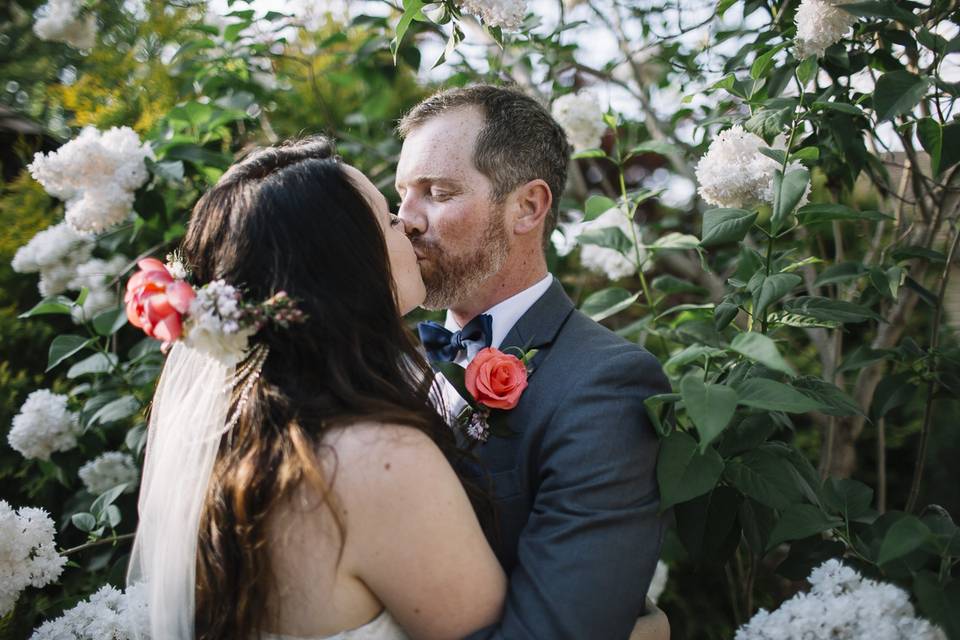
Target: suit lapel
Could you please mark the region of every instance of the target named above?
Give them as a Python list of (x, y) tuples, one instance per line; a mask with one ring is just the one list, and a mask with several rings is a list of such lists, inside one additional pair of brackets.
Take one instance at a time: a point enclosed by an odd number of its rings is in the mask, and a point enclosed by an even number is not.
[(504, 351), (509, 348), (518, 348), (525, 351), (536, 349), (541, 351), (535, 355), (529, 367), (532, 374), (544, 354), (542, 348), (552, 343), (560, 329), (574, 309), (574, 305), (566, 294), (558, 280), (554, 278), (549, 288), (514, 325), (505, 338), (499, 350)]

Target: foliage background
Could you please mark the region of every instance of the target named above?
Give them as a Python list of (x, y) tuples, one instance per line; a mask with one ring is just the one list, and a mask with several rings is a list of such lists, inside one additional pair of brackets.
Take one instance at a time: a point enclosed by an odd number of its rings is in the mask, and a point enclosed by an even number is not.
[[(619, 200), (630, 206), (651, 259), (651, 270), (615, 282), (581, 267), (578, 252), (550, 256), (550, 265), (579, 305), (665, 361), (680, 397), (667, 399), (661, 408), (675, 407), (661, 435), (679, 448), (685, 463), (663, 463), (662, 491), (673, 499), (676, 522), (663, 552), (672, 572), (662, 602), (678, 638), (727, 638), (761, 606), (771, 608), (802, 587), (801, 579), (816, 560), (845, 553), (861, 570), (911, 589), (922, 613), (958, 634), (957, 532), (947, 514), (960, 513), (957, 357), (957, 317), (943, 316), (938, 349), (931, 350), (931, 331), (958, 278), (939, 301), (937, 288), (956, 226), (956, 169), (933, 176), (915, 122), (932, 116), (942, 131), (955, 132), (952, 108), (957, 92), (958, 10), (955, 2), (909, 3), (867, 2), (852, 45), (836, 45), (814, 66), (816, 100), (845, 107), (817, 107), (799, 100), (792, 76), (802, 67), (790, 49), (795, 1), (535, 2), (520, 34), (483, 28), (448, 4), (448, 16), (418, 13), (424, 3), (352, 2), (291, 15), (239, 1), (208, 7), (203, 2), (88, 2), (99, 18), (98, 46), (86, 53), (38, 39), (30, 32), (38, 1), (19, 0), (0, 9), (0, 106), (3, 117), (38, 125), (31, 133), (4, 133), (0, 225), (0, 433), (4, 433), (28, 393), (42, 386), (73, 394), (88, 429), (76, 450), (54, 455), (50, 463), (28, 462), (4, 444), (0, 448), (0, 497), (14, 505), (43, 506), (55, 516), (63, 549), (134, 531), (135, 499), (123, 494), (96, 505), (75, 476), (80, 465), (104, 449), (140, 450), (144, 408), (160, 361), (129, 327), (100, 338), (103, 348), (121, 356), (115, 371), (70, 379), (67, 364), (45, 371), (54, 335), (83, 333), (64, 315), (17, 319), (38, 301), (35, 278), (11, 272), (11, 257), (34, 233), (62, 218), (62, 204), (48, 197), (23, 168), (34, 152), (67, 141), (83, 126), (130, 126), (156, 147), (159, 164), (137, 198), (135, 221), (99, 239), (98, 254), (163, 255), (178, 242), (194, 199), (249, 147), (322, 131), (337, 138), (344, 158), (366, 171), (394, 202), (392, 171), (400, 148), (391, 128), (406, 109), (438, 87), (477, 81), (516, 82), (546, 100), (587, 87), (598, 96), (598, 114), (610, 104), (603, 141), (575, 161), (563, 203), (565, 223), (598, 215)], [(822, 296), (858, 305), (888, 320), (771, 328), (778, 352), (798, 373), (842, 388), (858, 410), (837, 411), (837, 404), (795, 414), (741, 406), (719, 433), (709, 434), (689, 414), (696, 383), (731, 387), (749, 377), (793, 382), (729, 347), (748, 327), (755, 299), (729, 297), (762, 268), (767, 247), (762, 217), (742, 234), (701, 247), (709, 206), (694, 195), (695, 167), (719, 128), (746, 121), (768, 141), (788, 131), (793, 112), (807, 119), (790, 150), (816, 148), (803, 159), (812, 174), (811, 202), (891, 215), (883, 220), (858, 216), (802, 225), (780, 240), (765, 268), (800, 273), (808, 281), (771, 302), (777, 310), (818, 288)], [(127, 547), (124, 540), (77, 551), (60, 584), (25, 592), (1, 633), (18, 638), (108, 581), (121, 585)], [(900, 69), (932, 78), (921, 99), (890, 120), (876, 114), (876, 77)], [(774, 529), (794, 505), (814, 510), (822, 528), (787, 531), (780, 543), (767, 546)], [(905, 516), (922, 430), (929, 435), (925, 474), (912, 511), (926, 520)], [(901, 331), (875, 360), (849, 360), (858, 348), (870, 346), (885, 325)], [(825, 269), (848, 261), (863, 266), (847, 279), (812, 288)], [(756, 466), (757, 482), (744, 481), (743, 469), (772, 452), (791, 460), (779, 470)], [(741, 306), (734, 323), (717, 329), (717, 305), (727, 299)], [(897, 249), (920, 245), (915, 230), (929, 230), (926, 252), (895, 259)], [(74, 515), (92, 512), (101, 526), (90, 532), (71, 524)], [(579, 241), (631, 250), (616, 233)], [(785, 487), (786, 504), (763, 494), (762, 483)], [(132, 397), (127, 409), (96, 417), (104, 406)], [(664, 242), (673, 233), (695, 236), (693, 244)], [(862, 371), (875, 378), (875, 388), (857, 389)], [(856, 515), (833, 507), (844, 501), (861, 504)], [(897, 270), (896, 287), (872, 274)], [(897, 180), (912, 152), (908, 180)], [(417, 18), (398, 31), (403, 13)], [(107, 514), (112, 501), (120, 518)]]

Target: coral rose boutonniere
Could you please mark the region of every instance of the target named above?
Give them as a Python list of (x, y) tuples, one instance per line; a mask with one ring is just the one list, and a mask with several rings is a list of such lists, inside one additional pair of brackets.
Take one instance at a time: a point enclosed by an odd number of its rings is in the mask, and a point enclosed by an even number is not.
[(515, 408), (528, 384), (529, 364), (537, 350), (525, 351), (518, 349), (519, 356), (488, 347), (478, 352), (465, 370), (453, 363), (434, 363), (468, 403), (457, 418), (458, 425), (470, 439), (479, 442), (486, 442), (491, 434), (499, 436), (509, 436), (513, 434), (503, 421), (505, 412)]

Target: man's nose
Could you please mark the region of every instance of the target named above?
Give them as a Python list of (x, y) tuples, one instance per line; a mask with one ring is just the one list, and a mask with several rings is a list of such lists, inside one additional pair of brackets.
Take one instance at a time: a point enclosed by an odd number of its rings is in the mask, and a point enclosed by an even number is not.
[(397, 215), (403, 223), (404, 227), (404, 231), (408, 236), (421, 235), (426, 231), (427, 225), (427, 221), (426, 217), (415, 204), (414, 199), (408, 197), (401, 202)]

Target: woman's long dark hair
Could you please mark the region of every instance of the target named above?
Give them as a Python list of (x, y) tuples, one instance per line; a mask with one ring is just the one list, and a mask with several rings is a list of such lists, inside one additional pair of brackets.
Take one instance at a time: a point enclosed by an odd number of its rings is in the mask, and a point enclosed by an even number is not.
[(198, 284), (221, 279), (242, 289), (247, 300), (262, 301), (283, 290), (296, 301), (308, 319), (285, 329), (263, 328), (252, 340), (269, 347), (269, 354), (238, 423), (221, 443), (201, 517), (197, 557), (195, 630), (199, 640), (244, 638), (263, 626), (263, 611), (270, 585), (266, 535), (271, 508), (285, 499), (302, 482), (311, 482), (327, 499), (332, 480), (323, 474), (316, 454), (326, 429), (360, 420), (405, 424), (425, 432), (451, 459), (458, 455), (451, 431), (428, 403), (430, 369), (398, 314), (385, 239), (371, 206), (344, 172), (332, 144), (324, 138), (311, 138), (257, 151), (234, 166), (197, 203), (181, 250)]

